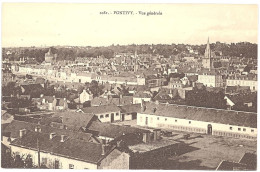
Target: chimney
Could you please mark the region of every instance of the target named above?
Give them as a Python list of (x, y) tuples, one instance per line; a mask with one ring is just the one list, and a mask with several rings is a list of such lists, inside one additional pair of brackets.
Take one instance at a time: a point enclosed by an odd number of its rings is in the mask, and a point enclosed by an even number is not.
[(41, 130), (40, 126), (36, 126), (35, 128), (35, 132), (41, 132)]
[(60, 142), (65, 142), (65, 141), (67, 138), (67, 136), (63, 135), (61, 135), (61, 139)]
[(102, 147), (102, 155), (105, 155), (106, 154), (108, 149), (108, 146), (106, 143), (101, 145)]
[(50, 140), (51, 140), (57, 135), (55, 133), (50, 133)]
[(27, 130), (26, 129), (22, 129), (18, 131), (20, 132), (20, 138), (24, 137), (25, 133), (26, 135)]

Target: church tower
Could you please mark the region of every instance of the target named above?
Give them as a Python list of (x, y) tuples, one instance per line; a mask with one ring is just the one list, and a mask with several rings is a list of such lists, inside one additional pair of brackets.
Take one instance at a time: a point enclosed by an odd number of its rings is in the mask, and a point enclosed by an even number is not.
[(211, 59), (211, 53), (209, 41), (209, 37), (208, 39), (207, 46), (206, 47), (204, 57), (202, 60), (202, 64), (204, 68), (206, 68), (210, 69), (211, 67), (211, 62), (212, 64)]

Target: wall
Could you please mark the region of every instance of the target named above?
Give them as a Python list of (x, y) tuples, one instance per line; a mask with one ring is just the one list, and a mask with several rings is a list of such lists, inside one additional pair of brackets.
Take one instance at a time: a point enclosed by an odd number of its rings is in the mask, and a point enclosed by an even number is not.
[[(137, 113), (137, 125), (143, 126), (147, 126), (155, 128), (161, 128), (177, 130), (194, 132), (199, 133), (204, 133), (206, 134), (208, 129), (208, 125), (211, 124), (212, 126), (213, 135), (220, 135), (236, 137), (243, 137), (245, 136), (257, 138), (257, 129), (255, 128), (243, 127), (239, 126), (229, 125), (217, 123), (198, 121), (168, 117), (153, 115)], [(148, 125), (146, 125), (146, 117), (148, 117)]]
[[(109, 112), (102, 114), (96, 114), (94, 115), (98, 116), (99, 120), (102, 122), (111, 122), (111, 114), (114, 113), (114, 121), (120, 121), (121, 119), (121, 115), (120, 111), (116, 111), (118, 112)], [(108, 117), (105, 116), (108, 114)], [(103, 118), (100, 117), (103, 115)], [(118, 115), (115, 114), (118, 113)]]
[[(49, 168), (54, 168), (54, 164), (55, 160), (58, 160), (60, 162), (59, 165), (61, 169), (69, 169), (69, 164), (73, 164), (74, 165), (74, 169), (86, 169), (84, 168), (91, 169), (97, 169), (97, 165), (95, 164), (90, 163), (82, 161), (72, 159), (55, 155), (53, 155), (49, 153), (45, 153), (41, 152), (40, 154), (41, 160), (42, 163), (42, 158), (47, 158), (47, 162), (46, 166)], [(32, 158), (33, 164), (38, 166), (38, 155), (37, 151), (26, 149), (11, 145), (11, 151), (15, 153), (15, 152), (19, 152), (21, 156), (22, 154), (26, 155), (30, 154)]]

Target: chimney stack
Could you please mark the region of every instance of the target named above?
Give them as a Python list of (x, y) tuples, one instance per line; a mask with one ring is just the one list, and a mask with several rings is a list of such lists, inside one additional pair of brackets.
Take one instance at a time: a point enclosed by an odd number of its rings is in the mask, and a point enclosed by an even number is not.
[(63, 135), (61, 135), (61, 139), (60, 142), (65, 142), (65, 141), (67, 138), (67, 136)]
[(57, 135), (55, 133), (50, 133), (50, 140), (51, 140)]
[(102, 147), (102, 153), (100, 154), (105, 155), (106, 154), (108, 149), (108, 145), (105, 143), (101, 145)]
[(40, 126), (36, 126), (35, 128), (35, 132), (41, 132), (41, 130)]
[(19, 129), (20, 137), (21, 138), (25, 136), (23, 135), (26, 135), (27, 130), (25, 129), (21, 129), (20, 131)]

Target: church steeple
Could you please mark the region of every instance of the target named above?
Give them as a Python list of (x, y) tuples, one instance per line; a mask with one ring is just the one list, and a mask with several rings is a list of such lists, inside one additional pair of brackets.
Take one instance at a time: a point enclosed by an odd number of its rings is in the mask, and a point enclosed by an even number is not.
[(209, 37), (208, 38), (207, 45), (205, 51), (205, 58), (211, 58), (211, 52), (210, 48)]
[(211, 52), (210, 48), (209, 37), (208, 38), (207, 45), (205, 51), (204, 58), (202, 60), (202, 64), (204, 68), (206, 68), (210, 69), (212, 67), (211, 64), (212, 66), (211, 57)]

